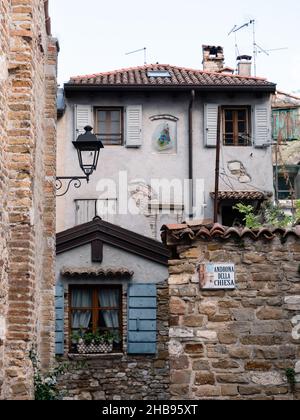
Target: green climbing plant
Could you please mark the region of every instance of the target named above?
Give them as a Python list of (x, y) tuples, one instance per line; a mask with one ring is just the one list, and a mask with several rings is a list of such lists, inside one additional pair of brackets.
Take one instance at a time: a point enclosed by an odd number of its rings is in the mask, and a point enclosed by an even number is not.
[(297, 200), (296, 205), (296, 210), (294, 215), (288, 215), (279, 207), (271, 203), (266, 203), (259, 211), (255, 211), (253, 206), (240, 203), (233, 207), (233, 209), (238, 210), (243, 217), (243, 221), (245, 224), (245, 226), (251, 229), (257, 229), (263, 227), (275, 227), (286, 228), (291, 227), (296, 224), (300, 222), (300, 200)]

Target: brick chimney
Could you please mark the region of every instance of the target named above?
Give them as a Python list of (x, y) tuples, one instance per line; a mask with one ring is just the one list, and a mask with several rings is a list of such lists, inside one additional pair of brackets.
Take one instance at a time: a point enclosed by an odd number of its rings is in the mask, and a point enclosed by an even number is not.
[(242, 76), (251, 77), (252, 73), (252, 57), (247, 55), (243, 55), (238, 57), (237, 56), (238, 64), (238, 75)]
[(223, 47), (219, 46), (215, 46), (203, 45), (202, 50), (203, 48), (203, 70), (206, 71), (215, 72), (221, 72), (224, 66), (224, 52)]

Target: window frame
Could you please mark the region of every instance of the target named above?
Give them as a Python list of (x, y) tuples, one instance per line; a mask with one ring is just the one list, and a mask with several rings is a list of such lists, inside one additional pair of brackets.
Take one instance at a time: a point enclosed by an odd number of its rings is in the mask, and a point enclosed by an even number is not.
[[(120, 342), (118, 346), (113, 346), (118, 350), (123, 351), (123, 289), (122, 285), (103, 285), (99, 284), (95, 285), (92, 284), (82, 285), (71, 284), (73, 285), (69, 285), (68, 302), (68, 323), (69, 343), (68, 347), (70, 351), (72, 348), (72, 334), (73, 330), (72, 325), (72, 314), (74, 310), (92, 311), (91, 323), (92, 321), (92, 332), (95, 333), (102, 330), (104, 331), (111, 330), (106, 328), (100, 329), (98, 325), (99, 317), (99, 312), (102, 310), (116, 310), (116, 308), (110, 308), (106, 307), (102, 309), (99, 302), (99, 306), (96, 306), (96, 302), (98, 301), (99, 294), (99, 290), (104, 289), (115, 289), (119, 290), (119, 305), (118, 309), (119, 315), (119, 332)], [(76, 308), (72, 306), (72, 293), (74, 289), (92, 289), (92, 307), (82, 308)]]
[[(252, 123), (252, 107), (248, 105), (238, 105), (230, 106), (232, 105), (222, 106), (222, 132), (223, 144), (224, 146), (239, 147), (248, 147), (253, 145), (252, 137), (252, 130), (253, 132)], [(249, 138), (244, 144), (239, 144), (239, 137), (238, 132), (239, 134), (238, 126), (239, 120), (237, 117), (239, 111), (246, 111), (246, 122), (245, 120), (247, 130), (247, 134)], [(225, 112), (228, 111), (234, 111), (233, 120), (233, 144), (228, 144), (226, 141), (226, 123)]]
[[(95, 130), (94, 131), (97, 137), (99, 137), (105, 147), (110, 146), (124, 146), (125, 140), (125, 135), (124, 114), (124, 107), (117, 107), (111, 106), (113, 107), (107, 106), (109, 107), (96, 106), (98, 107), (94, 107), (94, 120), (96, 124)], [(112, 134), (106, 135), (102, 133), (99, 132), (99, 128), (98, 113), (100, 111), (119, 111), (120, 113), (120, 130), (121, 128), (120, 137), (120, 143), (112, 143), (110, 142), (108, 143), (106, 138), (103, 138), (109, 136), (113, 136)]]

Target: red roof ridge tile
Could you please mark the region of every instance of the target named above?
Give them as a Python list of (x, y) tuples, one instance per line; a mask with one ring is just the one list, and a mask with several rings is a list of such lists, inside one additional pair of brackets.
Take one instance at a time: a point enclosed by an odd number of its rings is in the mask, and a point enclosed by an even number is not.
[(196, 240), (202, 237), (206, 239), (211, 240), (217, 237), (227, 241), (236, 235), (241, 238), (249, 236), (254, 240), (264, 239), (273, 240), (276, 236), (280, 236), (285, 239), (288, 235), (293, 235), (300, 239), (300, 225), (287, 229), (276, 227), (273, 228), (263, 227), (256, 229), (223, 226), (219, 223), (209, 224), (202, 224), (191, 226), (186, 223), (182, 224), (178, 224), (164, 225), (162, 228), (162, 239), (167, 243), (167, 238), (166, 234), (169, 234), (175, 240), (179, 241), (187, 237), (191, 240)]

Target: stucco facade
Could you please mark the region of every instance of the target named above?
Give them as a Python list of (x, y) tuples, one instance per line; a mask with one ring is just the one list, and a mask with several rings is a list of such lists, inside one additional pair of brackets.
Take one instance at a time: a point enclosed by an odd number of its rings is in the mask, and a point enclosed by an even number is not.
[[(114, 180), (118, 188), (120, 184), (119, 172), (122, 171), (121, 182), (124, 181), (124, 170), (127, 174), (129, 186), (128, 194), (135, 199), (135, 193), (151, 184), (151, 180), (156, 179), (178, 180), (183, 185), (184, 180), (189, 180), (189, 108), (191, 100), (191, 91), (181, 92), (172, 91), (161, 93), (153, 91), (145, 93), (126, 92), (119, 88), (117, 92), (100, 92), (91, 90), (84, 92), (66, 92), (66, 110), (58, 125), (58, 175), (80, 175), (76, 152), (71, 142), (77, 137), (74, 128), (76, 124), (74, 110), (76, 105), (89, 105), (93, 107), (122, 107), (125, 111), (129, 105), (142, 105), (142, 143), (140, 147), (130, 148), (124, 146), (106, 146), (101, 152), (97, 172), (92, 175), (89, 184), (80, 189), (71, 188), (67, 196), (57, 200), (57, 230), (61, 231), (76, 224), (75, 200), (83, 199), (117, 198), (120, 203), (119, 191), (107, 193), (99, 190), (104, 179)], [(251, 128), (252, 146), (221, 146), (221, 167), (220, 190), (254, 190), (269, 193), (273, 192), (272, 154), (271, 147), (255, 147), (255, 107), (260, 106), (268, 110), (267, 127), (269, 141), (271, 141), (271, 108), (270, 95), (241, 92), (232, 92), (226, 93), (210, 93), (196, 92), (193, 110), (193, 144), (192, 148), (194, 195), (194, 201), (198, 211), (197, 218), (213, 218), (213, 201), (210, 195), (214, 190), (216, 148), (205, 146), (205, 104), (214, 104), (222, 106), (251, 106)], [(150, 200), (155, 200), (160, 204), (178, 204), (177, 214), (153, 216), (143, 209), (140, 201), (138, 205), (142, 214), (138, 215), (118, 215), (109, 220), (147, 236), (159, 238), (160, 226), (167, 222), (179, 223), (190, 215), (186, 205), (182, 215), (184, 197), (180, 188), (175, 189), (175, 195), (169, 199), (159, 199), (159, 192), (153, 188), (150, 192)], [(158, 152), (153, 149), (153, 138), (158, 122), (151, 117), (165, 115), (176, 118), (177, 132), (177, 149), (170, 153)], [(240, 177), (231, 172), (230, 163), (237, 163), (241, 167), (246, 178), (239, 182)], [(201, 179), (204, 183), (204, 196), (199, 192), (202, 188)], [(145, 200), (149, 190), (143, 193)], [(141, 195), (137, 194), (140, 200)]]

